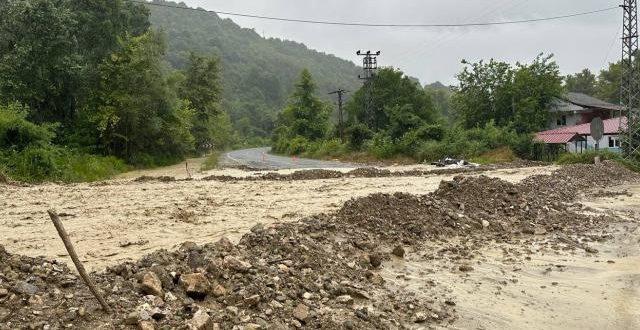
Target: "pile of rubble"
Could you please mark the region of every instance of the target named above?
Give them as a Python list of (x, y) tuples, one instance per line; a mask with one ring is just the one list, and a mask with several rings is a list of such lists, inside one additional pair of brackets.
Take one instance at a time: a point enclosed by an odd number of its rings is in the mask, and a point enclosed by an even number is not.
[(514, 184), (498, 179), (481, 176), (476, 177), (458, 176), (451, 181), (443, 181), (435, 192), (428, 195), (418, 196), (401, 193), (392, 194), (376, 194), (349, 201), (335, 214), (316, 216), (319, 223), (329, 223), (341, 231), (353, 233), (363, 242), (390, 241), (395, 240), (410, 244), (426, 238), (475, 234), (506, 238), (515, 237), (520, 235), (537, 234), (541, 235), (549, 232), (578, 233), (612, 220), (606, 216), (585, 214), (583, 206), (574, 202), (578, 195), (593, 189), (640, 180), (638, 175), (614, 163), (608, 163), (602, 166), (584, 165), (567, 166), (549, 175), (539, 175), (531, 177), (518, 184)]
[(304, 327), (322, 329), (403, 329), (414, 323), (451, 322), (454, 314), (451, 300), (437, 296), (431, 301), (418, 300), (406, 295), (393, 293), (384, 289), (384, 281), (376, 270), (381, 264), (364, 252), (357, 253), (350, 242), (343, 242), (306, 231), (307, 225), (283, 224), (268, 228), (258, 225), (245, 235), (237, 247), (225, 239), (203, 246), (185, 242), (176, 252), (157, 251), (133, 263), (126, 263), (108, 268), (105, 272), (91, 274), (112, 309), (110, 316), (104, 313), (81, 281), (64, 265), (42, 258), (31, 258), (12, 255), (1, 249), (0, 256), (0, 329), (51, 329), (104, 327), (129, 329), (294, 329)]

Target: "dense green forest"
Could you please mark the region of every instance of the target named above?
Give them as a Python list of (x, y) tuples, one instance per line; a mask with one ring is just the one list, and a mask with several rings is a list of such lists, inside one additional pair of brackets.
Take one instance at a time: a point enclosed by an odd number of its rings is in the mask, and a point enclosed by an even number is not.
[(222, 86), (220, 58), (190, 53), (179, 71), (166, 65), (167, 48), (166, 35), (150, 26), (148, 9), (142, 5), (122, 0), (13, 0), (0, 3), (0, 92), (0, 171), (14, 178), (29, 181), (53, 180), (72, 181), (96, 180), (126, 170), (126, 164), (137, 166), (154, 166), (176, 162), (201, 151), (202, 144), (213, 143), (222, 148), (237, 143), (238, 137), (233, 131), (228, 116), (222, 107)]
[[(360, 87), (361, 83), (357, 77), (361, 70), (351, 62), (326, 54), (309, 49), (303, 44), (292, 41), (261, 37), (256, 31), (240, 27), (229, 19), (223, 19), (213, 13), (178, 9), (149, 5), (151, 23), (166, 34), (169, 46), (166, 58), (173, 68), (182, 69), (186, 66), (191, 52), (222, 58), (223, 108), (230, 115), (233, 125), (243, 140), (257, 142), (253, 137), (268, 138), (273, 130), (278, 114), (287, 101), (289, 94), (294, 90), (294, 83), (304, 68), (308, 69), (316, 81), (319, 97), (324, 100), (330, 100), (329, 92), (339, 88), (354, 90)], [(187, 7), (183, 4), (154, 0), (159, 4)]]

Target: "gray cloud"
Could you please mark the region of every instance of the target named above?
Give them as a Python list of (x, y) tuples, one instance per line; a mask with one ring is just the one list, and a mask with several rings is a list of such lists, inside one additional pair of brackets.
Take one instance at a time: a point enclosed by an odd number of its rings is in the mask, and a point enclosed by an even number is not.
[[(586, 67), (598, 72), (605, 62), (617, 60), (620, 56), (620, 40), (616, 36), (621, 29), (621, 10), (613, 10), (608, 12), (556, 21), (502, 26), (458, 28), (376, 28), (312, 25), (267, 21), (249, 18), (228, 17), (243, 27), (254, 28), (259, 34), (302, 42), (311, 48), (357, 62), (356, 49), (382, 50), (382, 55), (378, 61), (383, 65), (397, 67), (426, 83), (438, 80), (448, 84), (455, 84), (455, 74), (461, 70), (461, 59), (474, 60), (493, 58), (511, 62), (528, 62), (541, 52), (554, 53), (563, 73), (572, 73)], [(206, 9), (281, 17), (320, 20), (379, 23), (459, 23), (516, 20), (560, 15), (617, 6), (620, 1), (606, 0), (383, 0), (370, 1), (320, 0), (248, 0), (238, 1), (206, 0), (184, 0), (188, 5), (201, 7)]]

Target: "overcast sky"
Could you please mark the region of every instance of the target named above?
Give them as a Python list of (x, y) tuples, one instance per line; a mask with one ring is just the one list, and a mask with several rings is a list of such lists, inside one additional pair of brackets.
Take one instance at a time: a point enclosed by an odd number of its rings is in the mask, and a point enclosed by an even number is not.
[[(383, 28), (333, 26), (267, 21), (249, 18), (229, 17), (241, 26), (251, 28), (268, 37), (277, 37), (302, 42), (311, 48), (359, 63), (360, 59), (354, 54), (357, 49), (383, 51), (378, 61), (381, 65), (397, 67), (426, 83), (440, 81), (446, 84), (455, 84), (455, 74), (461, 70), (461, 59), (473, 61), (491, 58), (511, 62), (530, 62), (539, 52), (554, 53), (563, 73), (573, 73), (586, 67), (597, 73), (607, 63), (620, 57), (620, 35), (623, 14), (620, 9), (602, 13), (556, 21), (500, 26), (463, 28)], [(189, 5), (214, 10), (301, 19), (377, 23), (402, 24), (462, 23), (527, 19), (562, 15), (617, 6), (622, 0), (367, 0), (182, 0)]]

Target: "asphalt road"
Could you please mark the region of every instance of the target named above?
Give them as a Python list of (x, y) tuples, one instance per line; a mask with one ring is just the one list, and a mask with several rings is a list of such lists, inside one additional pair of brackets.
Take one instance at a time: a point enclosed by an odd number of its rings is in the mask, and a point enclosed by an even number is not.
[(290, 157), (269, 154), (270, 148), (266, 147), (264, 148), (257, 148), (237, 150), (225, 153), (221, 160), (221, 164), (226, 165), (244, 165), (257, 168), (274, 169), (298, 169), (321, 168), (351, 168), (355, 166), (347, 163), (300, 158), (294, 159)]

